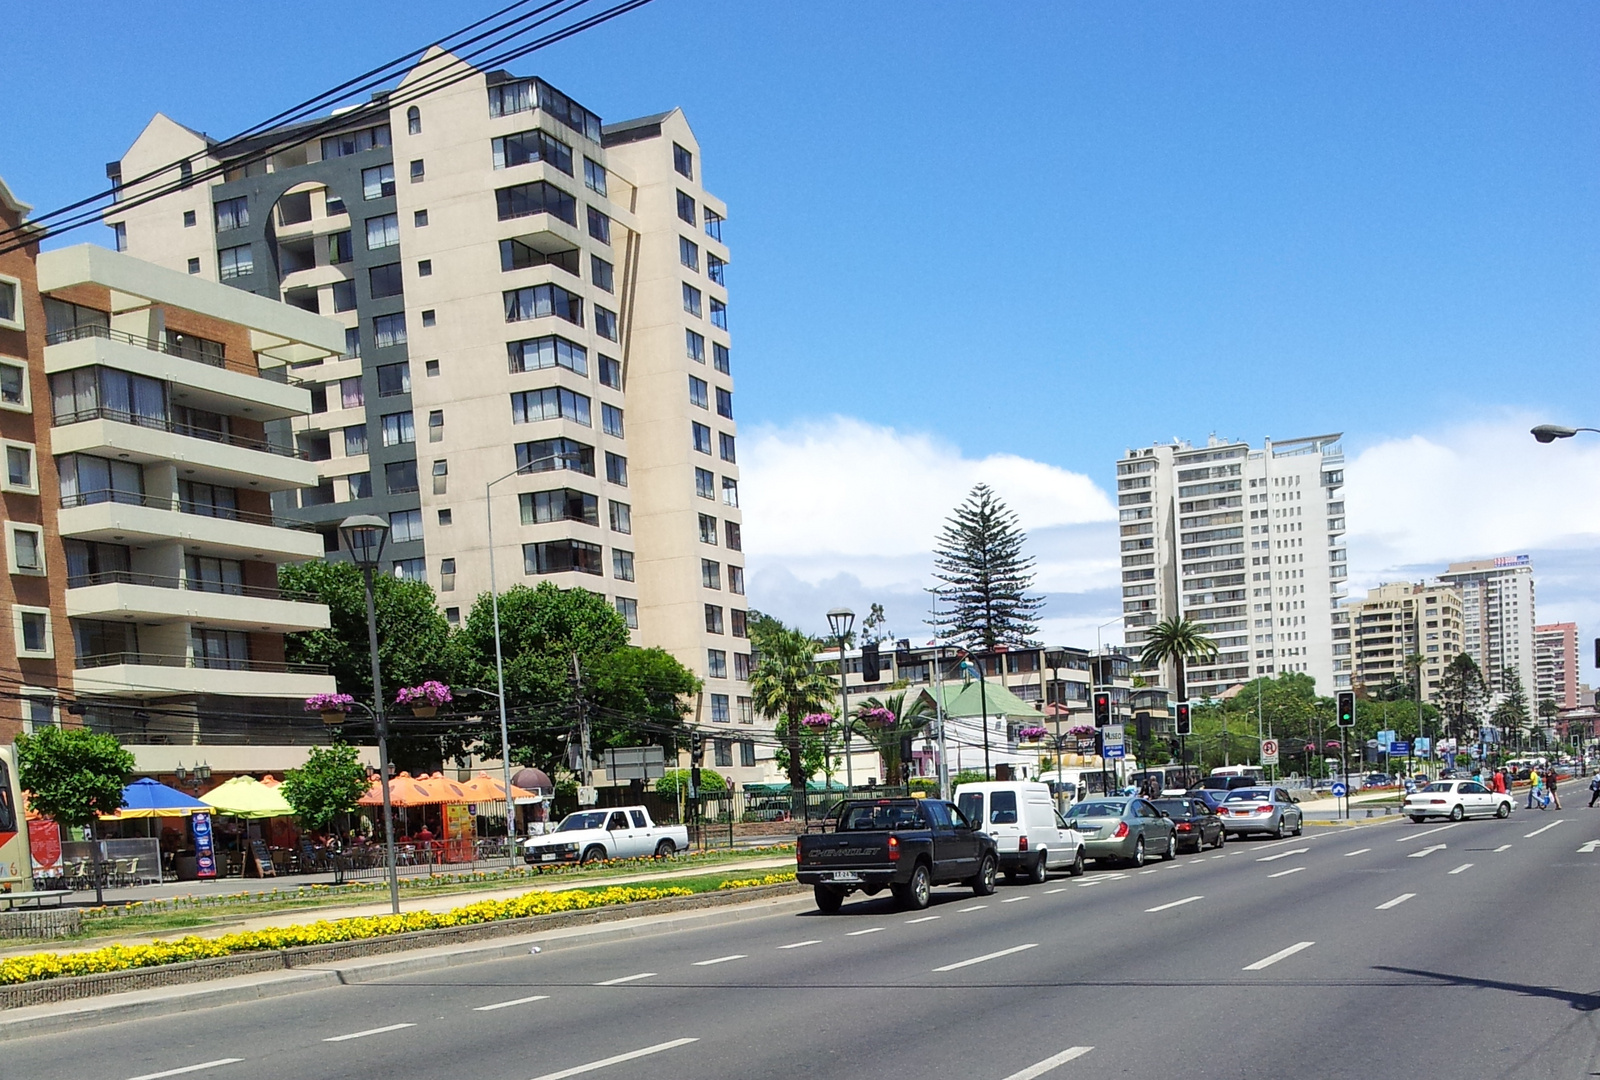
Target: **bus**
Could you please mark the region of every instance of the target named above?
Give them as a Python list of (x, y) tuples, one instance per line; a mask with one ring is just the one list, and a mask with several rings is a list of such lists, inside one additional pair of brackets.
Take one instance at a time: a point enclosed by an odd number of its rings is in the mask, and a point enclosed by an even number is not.
[(31, 859), (24, 804), (16, 766), (14, 747), (0, 745), (0, 891), (29, 890), (33, 889)]
[(1149, 787), (1159, 794), (1182, 794), (1201, 783), (1201, 769), (1196, 766), (1167, 765), (1133, 772), (1128, 775), (1127, 783), (1143, 792)]

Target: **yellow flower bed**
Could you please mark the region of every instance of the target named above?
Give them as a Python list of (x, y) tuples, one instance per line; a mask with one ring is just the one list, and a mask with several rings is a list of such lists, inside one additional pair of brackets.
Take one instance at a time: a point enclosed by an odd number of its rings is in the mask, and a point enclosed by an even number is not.
[(678, 887), (615, 886), (603, 889), (529, 893), (507, 900), (485, 900), (442, 912), (412, 912), (399, 915), (353, 917), (203, 938), (191, 936), (143, 945), (115, 945), (76, 953), (40, 953), (0, 959), (0, 984), (16, 984), (45, 979), (112, 972), (259, 951), (359, 940), (406, 932), (463, 926), (524, 917), (695, 894), (691, 889)]
[(718, 886), (719, 890), (778, 884), (795, 881), (795, 871), (787, 871), (768, 874), (760, 877), (725, 881)]

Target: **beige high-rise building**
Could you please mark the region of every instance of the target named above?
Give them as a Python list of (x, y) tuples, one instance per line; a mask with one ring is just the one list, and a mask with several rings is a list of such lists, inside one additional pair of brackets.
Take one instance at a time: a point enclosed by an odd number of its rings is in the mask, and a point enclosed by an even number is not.
[(1515, 671), (1529, 704), (1535, 702), (1535, 587), (1529, 555), (1518, 555), (1451, 564), (1439, 579), (1460, 589), (1463, 602), (1464, 650), (1477, 663), (1494, 704), (1503, 697), (1506, 673)]
[[(397, 576), (430, 581), (453, 624), (490, 588), (491, 574), (498, 589), (544, 581), (604, 593), (635, 630), (635, 643), (665, 648), (706, 681), (694, 719), (730, 741), (753, 736), (726, 273), (725, 205), (705, 188), (701, 148), (681, 110), (609, 124), (541, 79), (472, 69), (437, 51), (373, 104), (224, 146), (158, 115), (111, 173), (126, 186), (106, 218), (126, 251), (334, 318), (346, 328), (343, 356), (295, 369), (312, 388), (312, 416), (293, 422), (294, 438), (317, 464), (316, 482), (280, 501), (280, 509), (318, 528), (330, 559), (339, 557), (336, 525), (349, 514), (378, 513), (392, 524), (388, 557)], [(186, 158), (193, 185), (137, 206), (143, 173)], [(764, 762), (733, 776), (758, 779)], [(429, 80), (448, 66), (455, 82)]]
[(1412, 678), (1409, 668), (1414, 664), (1420, 672), (1423, 699), (1435, 703), (1440, 679), (1450, 660), (1464, 650), (1464, 620), (1460, 590), (1440, 583), (1401, 583), (1384, 584), (1347, 605), (1354, 647), (1354, 682), (1357, 689), (1371, 695), (1389, 684), (1405, 682)]

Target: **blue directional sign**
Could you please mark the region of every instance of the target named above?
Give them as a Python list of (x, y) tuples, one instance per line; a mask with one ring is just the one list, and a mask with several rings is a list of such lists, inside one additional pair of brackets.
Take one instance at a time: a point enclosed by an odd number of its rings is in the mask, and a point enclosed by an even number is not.
[(1334, 797), (1338, 798), (1346, 796), (1348, 790), (1346, 785), (1341, 782), (1335, 782), (1332, 786), (1331, 790)]
[(1390, 741), (1388, 749), (1388, 753), (1392, 756), (1407, 756), (1410, 752), (1410, 743), (1406, 741)]

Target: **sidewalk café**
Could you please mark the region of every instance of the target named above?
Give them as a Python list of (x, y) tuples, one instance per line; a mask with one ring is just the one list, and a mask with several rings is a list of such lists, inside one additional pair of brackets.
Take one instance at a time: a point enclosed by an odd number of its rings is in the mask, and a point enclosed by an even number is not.
[(92, 887), (95, 843), (99, 845), (107, 883), (118, 886), (152, 884), (176, 877), (179, 859), (194, 863), (194, 817), (197, 813), (206, 819), (202, 832), (209, 828), (210, 807), (198, 799), (149, 778), (142, 778), (124, 786), (121, 807), (114, 815), (101, 815), (96, 840), (65, 841), (61, 845), (61, 875), (70, 887)]
[[(486, 847), (496, 846), (503, 831), (505, 792), (503, 784), (482, 772), (464, 782), (452, 781), (437, 773), (414, 777), (404, 771), (389, 781), (390, 800), (395, 812), (396, 861), (402, 865), (472, 862), (487, 855)], [(381, 808), (383, 799), (380, 783), (375, 778), (366, 794), (358, 801), (362, 807)], [(533, 803), (538, 797), (537, 792), (511, 786), (513, 804)]]

